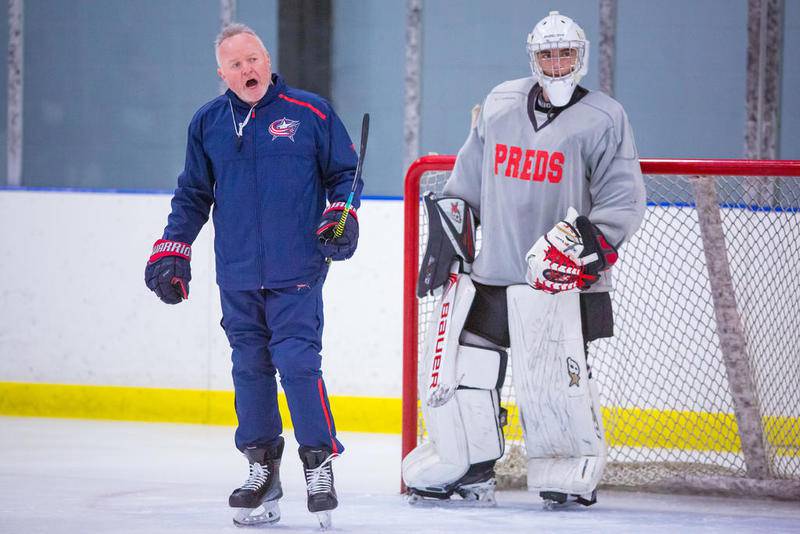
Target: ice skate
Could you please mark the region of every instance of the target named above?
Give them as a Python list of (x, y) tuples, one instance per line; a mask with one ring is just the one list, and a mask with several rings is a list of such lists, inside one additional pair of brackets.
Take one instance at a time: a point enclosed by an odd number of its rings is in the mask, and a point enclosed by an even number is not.
[[(485, 481), (462, 485), (451, 488), (427, 488), (423, 489), (411, 488), (407, 489), (407, 501), (410, 505), (426, 507), (491, 507), (496, 506), (495, 493), (496, 482), (494, 478)], [(450, 499), (454, 495), (458, 495), (462, 499)]]
[(596, 489), (588, 494), (579, 495), (550, 491), (545, 491), (538, 493), (544, 502), (544, 508), (547, 510), (554, 510), (561, 509), (576, 505), (591, 506), (597, 502), (596, 495)]
[(284, 446), (283, 438), (279, 438), (279, 442), (274, 447), (245, 449), (245, 454), (249, 463), (250, 473), (248, 478), (242, 486), (234, 490), (229, 498), (229, 506), (235, 509), (233, 521), (236, 526), (248, 526), (268, 524), (277, 522), (280, 518), (280, 512), (278, 501), (282, 496), (282, 491), (279, 473), (280, 461)]
[[(408, 488), (408, 502), (413, 505), (432, 506), (450, 506), (487, 507), (496, 506), (495, 494), (496, 482), (494, 475), (494, 461), (473, 465), (469, 470), (458, 482), (443, 487), (413, 488)], [(455, 494), (460, 496), (462, 500), (450, 498)]]
[(299, 450), (300, 456), (303, 463), (308, 495), (308, 510), (316, 515), (322, 530), (328, 530), (331, 526), (331, 511), (338, 506), (337, 495), (333, 484), (334, 480), (331, 463), (339, 454), (333, 453), (328, 449), (301, 446)]
[(479, 506), (496, 506), (495, 496), (496, 480), (492, 478), (486, 481), (469, 484), (465, 484), (460, 486), (456, 489), (456, 493), (460, 495), (464, 501), (468, 501)]

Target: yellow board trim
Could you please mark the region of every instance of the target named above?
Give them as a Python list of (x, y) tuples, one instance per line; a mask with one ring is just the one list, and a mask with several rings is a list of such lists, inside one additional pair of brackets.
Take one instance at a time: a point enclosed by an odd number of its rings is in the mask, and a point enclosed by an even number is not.
[[(0, 415), (208, 424), (234, 426), (236, 418), (233, 406), (234, 394), (230, 391), (218, 391), (111, 386), (0, 382)], [(690, 450), (710, 450), (735, 453), (742, 452), (734, 414), (630, 408), (602, 407), (602, 414), (608, 443), (612, 446)], [(401, 399), (395, 398), (332, 396), (330, 402), (337, 430), (347, 431), (397, 434), (401, 432)], [(766, 416), (764, 420), (765, 434), (774, 451), (781, 456), (800, 456), (800, 417)], [(292, 428), (285, 396), (279, 393), (279, 407), (285, 428)], [(519, 425), (516, 408), (509, 405), (509, 429)]]
[[(0, 382), (0, 415), (137, 421), (205, 424), (235, 426), (234, 395), (232, 391), (217, 391), (132, 387)], [(399, 433), (401, 428), (401, 399), (334, 396), (329, 399), (337, 430), (382, 433)], [(286, 428), (292, 427), (285, 396), (281, 392), (278, 397), (280, 414)]]

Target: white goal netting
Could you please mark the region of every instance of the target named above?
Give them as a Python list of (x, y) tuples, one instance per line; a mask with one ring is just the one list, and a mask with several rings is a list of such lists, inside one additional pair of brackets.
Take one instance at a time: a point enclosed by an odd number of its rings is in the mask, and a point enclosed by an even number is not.
[[(692, 487), (711, 490), (745, 486), (761, 487), (763, 480), (773, 481), (771, 495), (798, 491), (800, 476), (800, 285), (800, 178), (786, 176), (754, 177), (712, 175), (701, 177), (671, 174), (647, 174), (648, 210), (639, 232), (623, 247), (615, 271), (614, 311), (615, 337), (590, 343), (589, 361), (599, 385), (606, 436), (610, 448), (604, 484), (635, 487)], [(498, 465), (498, 483), (507, 486), (525, 485), (524, 443), (514, 396), (510, 362), (500, 401), (509, 413), (506, 453)], [(433, 298), (415, 299), (418, 309), (416, 350), (406, 350), (406, 358), (419, 358)], [(421, 173), (419, 190), (439, 192), (449, 174), (447, 170)], [(416, 263), (424, 252), (427, 230), (424, 210), (419, 210), (417, 229), (407, 223), (407, 231), (417, 232), (419, 248)], [(414, 429), (417, 441), (426, 439), (421, 414)]]

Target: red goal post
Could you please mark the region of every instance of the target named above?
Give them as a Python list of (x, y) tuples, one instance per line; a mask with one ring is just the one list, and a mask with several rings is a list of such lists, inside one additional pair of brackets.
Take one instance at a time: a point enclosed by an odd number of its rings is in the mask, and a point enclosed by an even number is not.
[[(800, 161), (713, 160), (709, 159), (641, 159), (641, 168), (648, 187), (648, 214), (642, 232), (672, 232), (688, 241), (691, 250), (673, 251), (687, 256), (698, 270), (683, 274), (681, 265), (670, 265), (644, 300), (657, 304), (657, 310), (680, 307), (668, 317), (653, 313), (675, 337), (653, 340), (652, 325), (631, 324), (652, 313), (638, 309), (632, 314), (633, 301), (614, 302), (619, 337), (632, 329), (640, 340), (623, 339), (624, 347), (601, 345), (590, 357), (600, 374), (601, 398), (610, 385), (603, 383), (605, 354), (624, 352), (629, 359), (637, 359), (635, 347), (655, 343), (660, 354), (686, 353), (691, 355), (661, 362), (665, 369), (645, 370), (665, 391), (661, 399), (629, 399), (624, 392), (635, 388), (623, 380), (609, 388), (617, 395), (603, 413), (610, 450), (611, 483), (627, 486), (648, 486), (650, 480), (678, 480), (685, 487), (688, 479), (703, 478), (697, 490), (725, 488), (745, 484), (754, 493), (800, 498), (800, 366), (800, 334), (794, 335), (787, 345), (764, 346), (752, 329), (770, 329), (741, 319), (741, 307), (747, 307), (744, 314), (783, 317), (790, 330), (800, 331), (800, 298), (774, 316), (771, 303), (757, 299), (763, 290), (755, 286), (740, 288), (739, 278), (756, 278), (737, 271), (737, 263), (748, 247), (731, 242), (731, 235), (771, 233), (774, 217), (789, 217), (800, 226)], [(419, 351), (424, 322), (415, 292), (423, 237), (420, 208), (421, 182), (426, 175), (435, 176), (440, 187), (457, 159), (452, 154), (419, 157), (407, 170), (404, 188), (403, 381), (402, 456), (411, 451), (422, 437), (417, 390)], [(799, 257), (774, 259), (789, 282), (800, 278), (800, 229), (790, 228), (775, 242)], [(641, 252), (630, 252), (634, 239), (620, 250), (622, 266), (638, 255), (658, 252), (664, 245), (643, 243)], [(697, 319), (697, 332), (682, 334), (673, 317)], [(629, 475), (628, 464), (666, 466), (657, 475), (647, 466), (645, 474)], [(670, 293), (672, 280), (694, 285), (689, 296)], [(695, 410), (691, 405), (699, 387), (714, 390), (697, 403), (709, 407)], [(776, 366), (782, 367), (790, 384), (772, 384)], [(511, 411), (506, 437), (512, 449), (522, 435), (510, 438), (508, 432), (516, 417)], [(695, 352), (704, 354), (697, 370), (691, 369)], [(680, 345), (687, 337), (698, 337), (689, 349)], [(768, 354), (747, 355), (748, 344)], [(695, 373), (701, 383), (684, 389), (683, 382), (691, 382)], [(514, 402), (504, 388), (501, 402)], [(770, 265), (761, 265), (763, 275), (770, 278)], [(779, 294), (782, 290), (769, 287), (767, 294)], [(769, 400), (777, 389), (782, 400)], [(635, 272), (636, 282), (642, 284), (641, 273)], [(786, 336), (779, 330), (770, 339)], [(789, 283), (791, 295), (800, 295)], [(626, 472), (617, 476), (616, 466)]]

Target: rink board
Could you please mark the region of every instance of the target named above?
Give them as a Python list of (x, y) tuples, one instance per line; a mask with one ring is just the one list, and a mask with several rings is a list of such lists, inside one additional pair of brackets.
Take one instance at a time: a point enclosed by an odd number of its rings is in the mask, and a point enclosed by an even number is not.
[[(213, 229), (207, 224), (194, 244), (190, 302), (175, 306), (162, 305), (143, 285), (143, 268), (152, 243), (161, 233), (169, 208), (170, 195), (18, 191), (0, 190), (0, 225), (8, 260), (0, 263), (2, 315), (0, 322), (0, 414), (200, 423), (229, 425), (235, 422), (230, 371), (230, 351), (219, 324), (219, 295), (214, 281)], [(338, 427), (345, 431), (400, 432), (402, 234), (402, 206), (400, 200), (366, 200), (359, 212), (362, 233), (358, 252), (351, 261), (333, 264), (325, 289), (326, 323), (322, 366)], [(605, 410), (604, 417), (665, 426), (676, 420), (675, 414), (710, 421), (710, 428), (730, 429), (731, 414), (711, 412), (701, 399), (684, 399), (680, 412), (642, 403), (653, 392), (630, 390), (629, 406)], [(609, 440), (625, 446), (660, 446), (627, 431), (624, 438), (609, 434)], [(770, 417), (787, 420), (783, 428), (798, 428), (798, 407), (787, 406)], [(800, 436), (787, 433), (767, 437), (779, 447), (800, 447)], [(738, 451), (738, 438), (721, 432), (716, 441), (723, 450)], [(695, 446), (687, 437), (686, 448)]]

